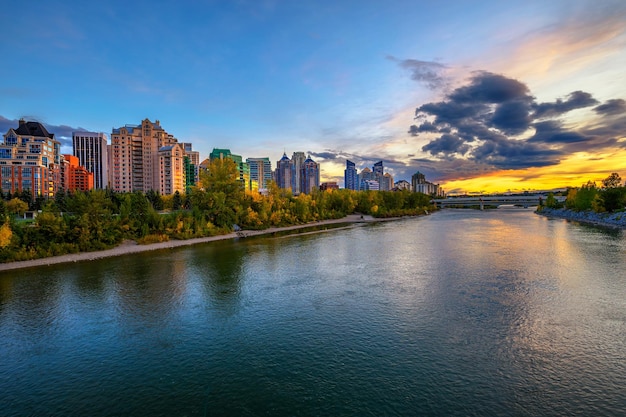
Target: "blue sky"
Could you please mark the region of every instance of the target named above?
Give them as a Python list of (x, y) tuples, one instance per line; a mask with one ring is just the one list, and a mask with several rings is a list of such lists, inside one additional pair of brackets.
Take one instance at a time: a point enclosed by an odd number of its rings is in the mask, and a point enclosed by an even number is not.
[[(626, 177), (624, 102), (626, 95), (626, 2), (609, 0), (589, 1), (450, 1), (434, 2), (414, 1), (113, 1), (103, 2), (33, 1), (21, 7), (5, 0), (0, 3), (5, 22), (0, 30), (3, 64), (0, 68), (0, 129), (4, 134), (20, 117), (43, 122), (65, 145), (72, 129), (109, 132), (114, 127), (140, 123), (142, 119), (160, 120), (162, 126), (181, 141), (192, 142), (203, 158), (215, 147), (228, 148), (244, 157), (270, 157), (274, 164), (284, 152), (305, 151), (322, 164), (322, 180), (341, 180), (346, 158), (355, 162), (360, 169), (382, 159), (396, 180), (409, 178), (417, 169), (449, 189), (471, 191), (539, 188), (543, 185), (577, 185), (584, 178), (596, 180), (615, 170)], [(503, 102), (483, 94), (483, 88), (506, 89), (513, 85), (518, 89)], [(460, 108), (485, 108), (451, 122), (438, 113)], [(457, 102), (461, 92), (474, 93), (472, 101)], [(475, 97), (488, 97), (477, 105)], [(517, 130), (509, 128), (517, 120)]]

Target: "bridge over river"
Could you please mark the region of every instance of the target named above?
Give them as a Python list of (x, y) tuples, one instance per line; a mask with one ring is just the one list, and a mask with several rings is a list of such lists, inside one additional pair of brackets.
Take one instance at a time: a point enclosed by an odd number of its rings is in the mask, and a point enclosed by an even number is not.
[[(492, 206), (499, 207), (504, 205), (526, 207), (538, 206), (542, 202), (546, 201), (547, 196), (543, 194), (530, 194), (526, 195), (518, 195), (486, 196), (458, 197), (451, 197), (444, 199), (435, 199), (431, 201), (440, 208), (451, 207), (456, 207), (460, 208), (467, 207), (479, 207), (482, 209), (486, 206)], [(555, 196), (556, 199), (561, 202), (565, 200), (565, 196)]]

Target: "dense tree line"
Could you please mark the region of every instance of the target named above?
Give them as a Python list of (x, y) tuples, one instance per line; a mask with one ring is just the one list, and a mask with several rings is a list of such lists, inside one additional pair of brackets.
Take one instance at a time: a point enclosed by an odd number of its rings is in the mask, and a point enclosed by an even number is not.
[(568, 188), (566, 195), (566, 199), (564, 203), (559, 203), (551, 193), (546, 200), (545, 206), (551, 208), (560, 208), (564, 207), (574, 211), (586, 211), (591, 210), (598, 213), (609, 212), (609, 213), (626, 209), (626, 186), (622, 185), (621, 177), (617, 173), (613, 173), (603, 180), (601, 186), (597, 186), (595, 182), (590, 181), (578, 188)]
[[(338, 190), (319, 191), (293, 196), (290, 190), (279, 189), (274, 183), (270, 185), (267, 195), (244, 191), (238, 179), (237, 166), (229, 159), (212, 161), (207, 171), (201, 173), (200, 184), (185, 195), (164, 196), (155, 191), (127, 193), (116, 193), (110, 190), (67, 193), (60, 190), (53, 199), (34, 198), (28, 193), (0, 196), (0, 218), (6, 219), (0, 228), (0, 262), (24, 260), (63, 254), (99, 250), (114, 247), (127, 238), (142, 243), (151, 243), (176, 239), (186, 239), (228, 233), (237, 225), (244, 229), (261, 229), (338, 218), (354, 213), (385, 217), (420, 214), (431, 209), (430, 196), (406, 191), (390, 192)], [(28, 210), (38, 212), (36, 217), (28, 222), (18, 217)]]

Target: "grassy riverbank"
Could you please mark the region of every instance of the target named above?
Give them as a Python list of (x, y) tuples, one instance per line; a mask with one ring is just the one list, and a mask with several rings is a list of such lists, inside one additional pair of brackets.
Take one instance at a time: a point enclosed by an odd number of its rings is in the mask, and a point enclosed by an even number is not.
[(43, 266), (57, 264), (92, 260), (149, 251), (167, 249), (204, 243), (215, 241), (272, 234), (279, 232), (284, 232), (302, 230), (328, 225), (346, 224), (367, 223), (395, 220), (399, 218), (375, 218), (371, 216), (351, 215), (341, 218), (281, 227), (276, 227), (260, 230), (247, 230), (208, 237), (177, 240), (141, 245), (134, 241), (127, 240), (120, 245), (113, 248), (99, 251), (77, 253), (23, 261), (19, 261), (0, 264), (0, 271)]

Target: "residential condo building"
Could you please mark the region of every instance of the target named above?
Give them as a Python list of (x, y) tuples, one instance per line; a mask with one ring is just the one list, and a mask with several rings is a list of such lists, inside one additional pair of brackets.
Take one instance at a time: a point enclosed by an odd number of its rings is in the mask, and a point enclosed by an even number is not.
[(139, 191), (146, 192), (150, 190), (160, 190), (161, 182), (159, 152), (161, 148), (176, 144), (177, 140), (162, 128), (159, 121), (152, 122), (147, 118), (138, 125), (127, 125), (113, 130), (111, 136), (111, 145), (109, 145), (109, 183), (112, 189), (119, 192), (130, 192)]
[(320, 169), (319, 164), (312, 160), (310, 154), (305, 161), (302, 168), (300, 172), (301, 183), (300, 190), (301, 193), (310, 194), (314, 190), (318, 190), (320, 186)]
[(178, 143), (161, 147), (158, 154), (159, 162), (159, 170), (160, 182), (158, 190), (162, 195), (171, 195), (177, 192), (181, 194), (186, 193), (186, 189), (185, 152), (182, 145)]
[(193, 150), (192, 143), (187, 142), (182, 144), (187, 159), (185, 167), (186, 171), (186, 183), (187, 189), (199, 183), (200, 156), (199, 152)]
[(277, 162), (274, 178), (278, 187), (284, 189), (291, 189), (293, 193), (292, 185), (293, 165), (291, 161), (284, 151), (283, 157)]
[(3, 193), (11, 193), (29, 191), (33, 198), (39, 196), (51, 198), (60, 187), (61, 163), (60, 142), (54, 139), (54, 134), (49, 133), (41, 123), (20, 119), (18, 127), (9, 129), (7, 133), (3, 135), (4, 139), (0, 147), (0, 186)]
[(250, 184), (249, 189), (252, 190), (261, 191), (266, 190), (269, 186), (269, 184), (272, 180), (272, 172), (270, 159), (267, 157), (262, 158), (247, 158), (246, 161), (250, 170)]
[(414, 192), (418, 192), (423, 193), (429, 195), (440, 197), (445, 197), (445, 193), (443, 189), (438, 184), (434, 184), (430, 182), (426, 181), (425, 175), (417, 171), (412, 177), (412, 187)]
[(298, 195), (302, 192), (305, 192), (303, 188), (304, 180), (302, 176), (304, 168), (305, 162), (307, 159), (305, 153), (299, 151), (293, 153), (291, 160), (292, 166), (292, 177), (291, 175), (292, 184), (291, 188), (294, 195)]

